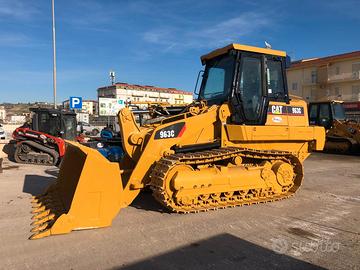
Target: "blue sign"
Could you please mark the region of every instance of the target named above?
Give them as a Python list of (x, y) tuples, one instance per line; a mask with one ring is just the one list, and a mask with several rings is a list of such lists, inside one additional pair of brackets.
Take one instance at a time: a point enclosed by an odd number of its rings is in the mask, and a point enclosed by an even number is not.
[(82, 109), (82, 97), (70, 97), (70, 109)]

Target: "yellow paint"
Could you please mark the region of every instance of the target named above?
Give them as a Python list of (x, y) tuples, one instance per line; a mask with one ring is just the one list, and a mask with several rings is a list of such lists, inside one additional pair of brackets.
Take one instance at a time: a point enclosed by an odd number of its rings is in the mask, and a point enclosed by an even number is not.
[(234, 43), (227, 46), (213, 51), (205, 55), (201, 56), (201, 61), (203, 62), (216, 57), (223, 54), (227, 53), (228, 51), (233, 49), (236, 50), (242, 51), (251, 52), (262, 54), (272, 55), (284, 57), (286, 56), (286, 52), (283, 51), (270, 49), (257, 47), (239, 44), (234, 44)]

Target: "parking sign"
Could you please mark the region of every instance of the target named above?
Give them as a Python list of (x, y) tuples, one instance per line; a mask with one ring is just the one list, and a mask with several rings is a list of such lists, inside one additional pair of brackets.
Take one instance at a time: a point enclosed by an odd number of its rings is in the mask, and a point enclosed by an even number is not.
[(70, 97), (70, 109), (82, 109), (82, 97)]

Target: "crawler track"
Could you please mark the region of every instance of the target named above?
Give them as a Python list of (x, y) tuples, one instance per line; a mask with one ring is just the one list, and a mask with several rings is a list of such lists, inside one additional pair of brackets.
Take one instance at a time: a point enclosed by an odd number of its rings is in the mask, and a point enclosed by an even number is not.
[(35, 142), (29, 141), (25, 141), (27, 142), (19, 143), (16, 147), (14, 155), (14, 158), (17, 163), (27, 164), (46, 165), (50, 166), (52, 165), (56, 165), (58, 161), (59, 155), (55, 150), (47, 147)]
[[(271, 151), (264, 151), (242, 148), (228, 147), (213, 150), (190, 153), (173, 154), (162, 158), (155, 166), (151, 176), (151, 186), (155, 199), (172, 211), (184, 213), (204, 211), (214, 209), (247, 205), (279, 200), (284, 199), (294, 194), (300, 186), (303, 178), (303, 167), (301, 162), (296, 156), (289, 152)], [(276, 193), (265, 185), (263, 188), (251, 188), (241, 189), (229, 192), (229, 191), (209, 193), (203, 193), (201, 188), (197, 188), (197, 195), (192, 198), (191, 202), (186, 203), (176, 198), (176, 192), (170, 194), (169, 187), (171, 190), (171, 184), (167, 178), (169, 171), (178, 165), (189, 165), (193, 167), (200, 165), (217, 165), (236, 157), (241, 157), (244, 162), (240, 165), (246, 167), (260, 168), (260, 163), (264, 161), (274, 162), (279, 161), (289, 163), (293, 167), (294, 175), (291, 184), (282, 187), (282, 193)], [(193, 176), (196, 177), (196, 171)]]

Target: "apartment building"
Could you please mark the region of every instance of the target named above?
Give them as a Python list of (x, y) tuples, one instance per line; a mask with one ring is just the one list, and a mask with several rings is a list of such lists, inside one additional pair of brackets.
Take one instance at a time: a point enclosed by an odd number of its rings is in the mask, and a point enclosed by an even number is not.
[(298, 61), (292, 62), (291, 67), (287, 69), (288, 86), (290, 93), (302, 97), (309, 102), (311, 101), (328, 100), (334, 99), (349, 102), (356, 102), (360, 101), (360, 51), (353, 52), (336, 55), (320, 58), (305, 59)]
[[(98, 113), (98, 102), (94, 100), (82, 100), (82, 108), (81, 112), (84, 113), (91, 115), (97, 115)], [(65, 109), (69, 109), (70, 105), (70, 101), (69, 100), (65, 100), (63, 103), (64, 110)]]
[(123, 83), (115, 83), (114, 85), (102, 87), (98, 88), (98, 98), (104, 97), (105, 98), (114, 98), (123, 100), (126, 102), (137, 103), (156, 102), (167, 103), (172, 105), (181, 104), (188, 104), (193, 101), (193, 97), (192, 93), (186, 91), (173, 88), (164, 88), (146, 85), (138, 85)]

